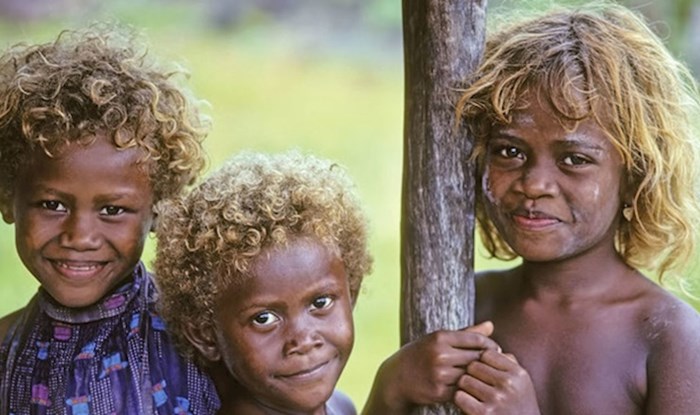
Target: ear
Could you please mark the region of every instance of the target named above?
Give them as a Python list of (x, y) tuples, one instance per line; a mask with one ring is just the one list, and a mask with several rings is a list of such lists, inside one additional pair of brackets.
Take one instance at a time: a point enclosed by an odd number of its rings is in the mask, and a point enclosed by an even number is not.
[(5, 204), (0, 204), (0, 212), (2, 215), (3, 221), (8, 224), (13, 224), (15, 220), (13, 212), (11, 206), (3, 205)]
[(154, 210), (152, 214), (152, 220), (150, 230), (150, 232), (156, 232), (158, 221), (158, 215), (157, 211)]
[(639, 185), (639, 180), (634, 178), (631, 173), (627, 172), (623, 172), (623, 176), (621, 180), (621, 184), (619, 192), (621, 202), (628, 205), (632, 205), (635, 199)]
[(213, 362), (221, 360), (221, 355), (216, 340), (215, 329), (210, 324), (205, 327), (199, 327), (189, 324), (185, 328), (184, 335), (196, 350), (207, 360)]

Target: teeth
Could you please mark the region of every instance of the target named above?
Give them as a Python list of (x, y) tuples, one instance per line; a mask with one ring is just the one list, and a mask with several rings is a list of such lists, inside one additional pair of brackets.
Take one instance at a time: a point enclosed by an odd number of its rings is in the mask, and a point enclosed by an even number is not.
[(91, 265), (74, 265), (61, 262), (57, 263), (61, 269), (62, 268), (74, 271), (90, 271), (94, 270), (98, 268), (98, 265), (95, 264)]

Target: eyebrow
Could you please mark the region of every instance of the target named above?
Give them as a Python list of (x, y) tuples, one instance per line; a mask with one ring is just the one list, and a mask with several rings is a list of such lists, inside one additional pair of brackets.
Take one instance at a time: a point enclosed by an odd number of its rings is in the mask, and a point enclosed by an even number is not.
[(32, 193), (38, 196), (52, 196), (62, 199), (67, 199), (71, 200), (75, 199), (75, 196), (69, 193), (63, 192), (52, 187), (47, 186), (40, 184), (30, 187)]
[(136, 192), (122, 191), (120, 192), (108, 193), (99, 195), (95, 198), (97, 202), (101, 203), (105, 203), (117, 201), (124, 199), (129, 199), (127, 198), (133, 197)]
[[(582, 140), (575, 137), (570, 137), (555, 141), (555, 145), (558, 147), (569, 148), (581, 148), (599, 152), (603, 152), (607, 151), (603, 147), (588, 140)], [(525, 140), (505, 130), (501, 131), (496, 130), (492, 135), (492, 139), (504, 139), (522, 143), (526, 142)]]
[(582, 148), (598, 152), (603, 152), (606, 150), (599, 145), (586, 140), (582, 140), (575, 138), (560, 140), (556, 142), (557, 146), (568, 148)]
[[(98, 204), (111, 202), (129, 198), (133, 196), (137, 192), (126, 190), (118, 190), (111, 193), (99, 194), (95, 199), (98, 203)], [(68, 192), (65, 192), (50, 186), (40, 184), (36, 186), (36, 192), (43, 193), (61, 198), (70, 200), (75, 199), (75, 195)]]

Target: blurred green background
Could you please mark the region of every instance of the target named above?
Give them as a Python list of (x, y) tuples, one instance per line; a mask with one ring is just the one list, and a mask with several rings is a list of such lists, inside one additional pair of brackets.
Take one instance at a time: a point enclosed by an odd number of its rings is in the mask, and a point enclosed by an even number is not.
[[(398, 348), (400, 182), (402, 153), (403, 74), (400, 0), (211, 0), (198, 2), (167, 0), (126, 0), (103, 2), (96, 0), (0, 0), (0, 44), (3, 48), (19, 41), (51, 41), (62, 28), (77, 27), (102, 19), (122, 21), (142, 30), (154, 54), (162, 59), (177, 61), (191, 72), (190, 84), (197, 96), (207, 100), (214, 127), (205, 145), (209, 153), (209, 169), (215, 169), (229, 155), (241, 149), (272, 151), (298, 148), (335, 160), (346, 167), (355, 180), (370, 219), (371, 235), (370, 247), (375, 257), (374, 271), (367, 279), (355, 310), (356, 326), (356, 347), (338, 386), (362, 406), (380, 362)], [(639, 2), (639, 6), (676, 53), (697, 68), (698, 56), (691, 46), (698, 44), (700, 11), (695, 1)], [(36, 282), (24, 269), (14, 253), (12, 226), (0, 225), (0, 316), (23, 306), (36, 289)], [(490, 1), (489, 14), (498, 13), (499, 8), (524, 7), (522, 1)], [(477, 249), (476, 270), (510, 265), (486, 260)], [(147, 264), (153, 257), (153, 244), (150, 240), (145, 257)], [(527, 7), (542, 7), (543, 1), (528, 2)]]

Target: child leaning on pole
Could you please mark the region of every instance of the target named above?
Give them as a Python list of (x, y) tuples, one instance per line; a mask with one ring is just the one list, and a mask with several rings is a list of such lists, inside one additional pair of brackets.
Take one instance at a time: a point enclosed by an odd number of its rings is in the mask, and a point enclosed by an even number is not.
[(458, 103), (458, 113), (476, 138), (474, 156), (477, 166), (477, 219), (482, 241), (490, 255), (504, 259), (521, 258), (522, 264), (512, 269), (479, 273), (476, 280), (476, 326), (462, 331), (439, 331), (408, 344), (382, 364), (364, 413), (384, 415), (410, 413), (413, 406), (451, 401), (466, 414), (695, 414), (700, 406), (700, 352), (700, 315), (688, 305), (640, 273), (640, 269), (655, 273), (663, 283), (673, 281), (695, 253), (700, 228), (698, 126), (699, 110), (697, 85), (686, 67), (674, 58), (637, 13), (613, 3), (596, 2), (583, 6), (559, 9), (509, 25), (488, 36), (483, 61)]

